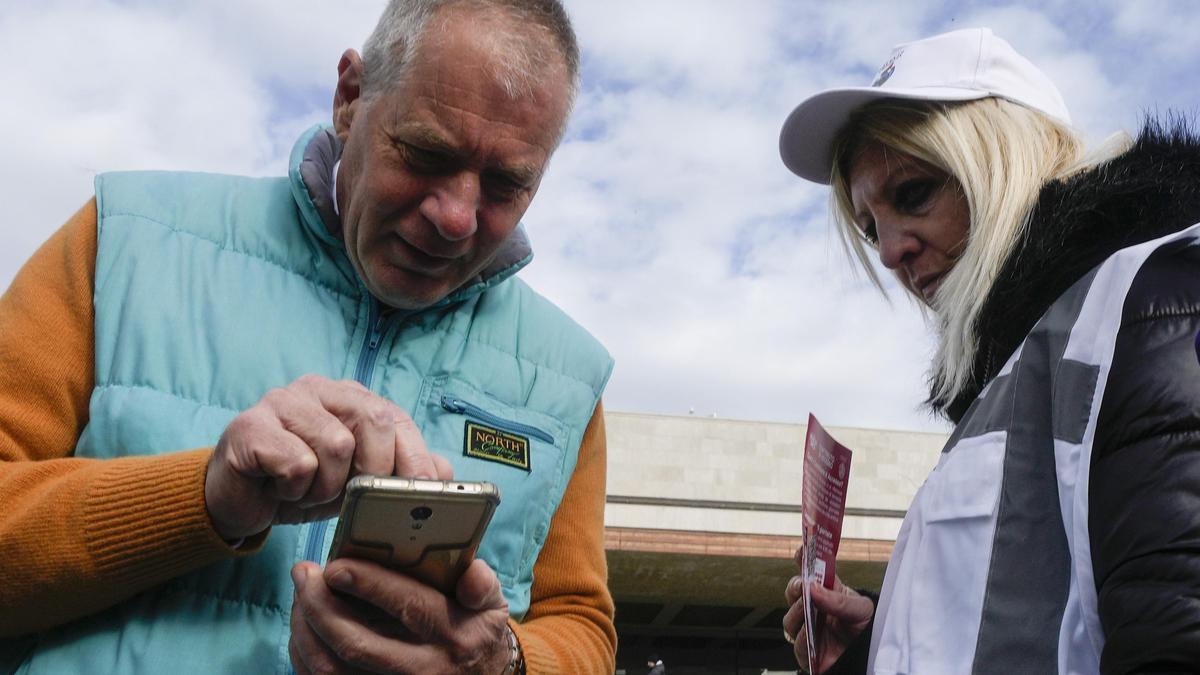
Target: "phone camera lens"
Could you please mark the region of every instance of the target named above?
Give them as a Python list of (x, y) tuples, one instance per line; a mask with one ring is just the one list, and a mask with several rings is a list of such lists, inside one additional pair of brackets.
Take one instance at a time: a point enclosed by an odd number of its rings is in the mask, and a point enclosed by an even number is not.
[(413, 509), (410, 514), (413, 519), (417, 521), (423, 521), (429, 519), (432, 514), (432, 508), (425, 506), (420, 506)]

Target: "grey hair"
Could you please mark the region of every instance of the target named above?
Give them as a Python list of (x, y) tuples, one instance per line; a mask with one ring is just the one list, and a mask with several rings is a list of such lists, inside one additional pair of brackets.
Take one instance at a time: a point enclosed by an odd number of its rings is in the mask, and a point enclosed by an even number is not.
[(554, 65), (557, 57), (562, 59), (568, 77), (567, 110), (571, 109), (580, 86), (580, 57), (577, 39), (567, 14), (559, 0), (390, 0), (374, 30), (364, 44), (362, 52), (364, 72), (361, 88), (364, 101), (368, 103), (382, 93), (403, 82), (408, 66), (414, 63), (429, 32), (442, 26), (429, 22), (448, 8), (460, 8), (474, 13), (493, 30), (481, 31), (481, 38), (490, 40), (504, 57), (494, 76), (511, 99), (531, 95), (544, 68)]

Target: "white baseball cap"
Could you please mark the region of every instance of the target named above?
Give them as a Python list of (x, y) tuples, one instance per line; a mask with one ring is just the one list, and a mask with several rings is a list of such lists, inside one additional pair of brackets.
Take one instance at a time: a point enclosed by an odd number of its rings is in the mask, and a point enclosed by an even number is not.
[(1062, 96), (1051, 80), (1040, 70), (987, 27), (954, 31), (896, 46), (870, 86), (832, 89), (815, 94), (799, 104), (784, 122), (780, 137), (780, 151), (784, 164), (798, 176), (817, 183), (829, 184), (832, 165), (832, 141), (855, 110), (867, 103), (882, 99), (941, 101), (966, 101), (995, 96), (1009, 100), (1041, 112), (1069, 125), (1070, 116)]

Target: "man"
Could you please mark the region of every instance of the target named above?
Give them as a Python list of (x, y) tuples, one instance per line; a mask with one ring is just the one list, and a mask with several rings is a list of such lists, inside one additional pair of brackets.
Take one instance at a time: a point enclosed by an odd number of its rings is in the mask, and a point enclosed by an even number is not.
[[(347, 51), (339, 63), (332, 129), (313, 128), (296, 144), (287, 179), (159, 173), (101, 175), (92, 201), (34, 255), (0, 302), (0, 407), (0, 636), (0, 669), (27, 672), (249, 672), (563, 673), (612, 672), (615, 641), (602, 544), (605, 448), (599, 396), (611, 370), (611, 358), (590, 336), (512, 275), (532, 256), (519, 224), (563, 131), (578, 80), (578, 50), (567, 17), (556, 0), (392, 0), (362, 53)], [(343, 484), (357, 472), (493, 481), (503, 498), (475, 561), (450, 598), (400, 573), (360, 560), (340, 559), (322, 569)], [(517, 454), (503, 457), (471, 439), (470, 427), (506, 433)]]

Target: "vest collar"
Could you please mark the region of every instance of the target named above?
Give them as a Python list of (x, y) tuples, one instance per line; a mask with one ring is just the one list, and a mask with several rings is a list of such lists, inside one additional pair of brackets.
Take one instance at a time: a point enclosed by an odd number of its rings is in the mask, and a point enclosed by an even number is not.
[[(329, 125), (313, 126), (303, 134), (292, 149), (289, 165), (289, 176), (293, 195), (299, 209), (302, 221), (307, 231), (331, 250), (341, 259), (345, 260), (344, 244), (340, 237), (341, 222), (334, 206), (333, 182), (333, 167), (340, 160), (342, 145)], [(439, 307), (458, 302), (476, 295), (510, 277), (530, 262), (533, 256), (531, 246), (523, 225), (519, 224), (499, 250), (492, 262), (476, 277), (469, 281), (433, 306)]]

